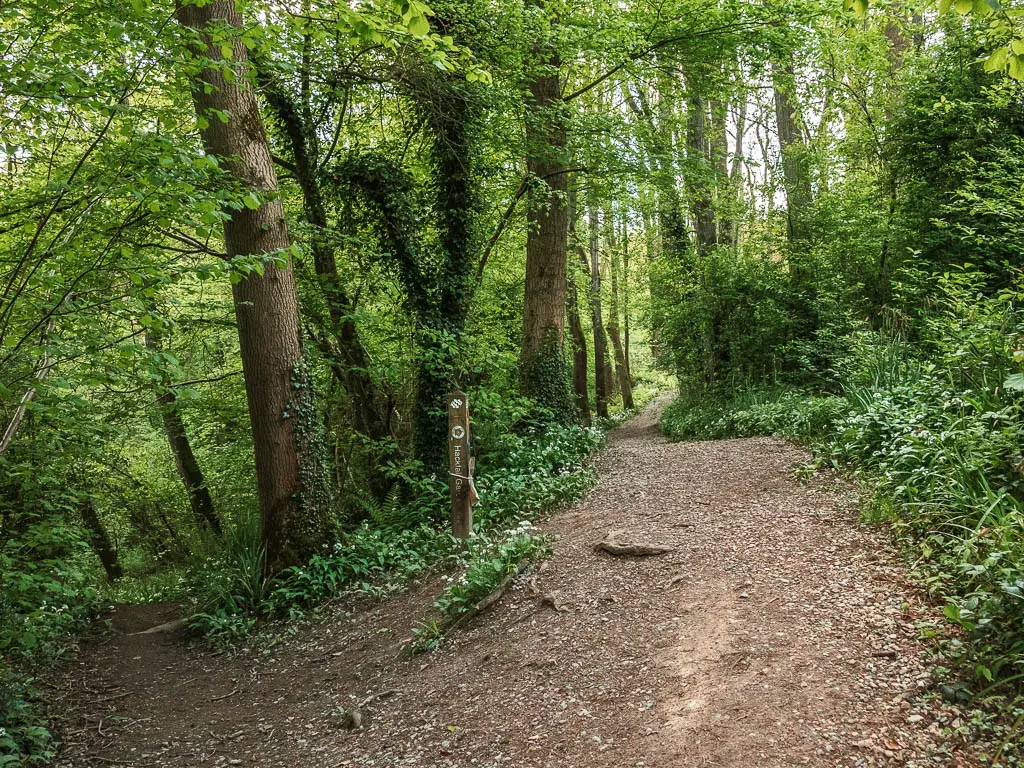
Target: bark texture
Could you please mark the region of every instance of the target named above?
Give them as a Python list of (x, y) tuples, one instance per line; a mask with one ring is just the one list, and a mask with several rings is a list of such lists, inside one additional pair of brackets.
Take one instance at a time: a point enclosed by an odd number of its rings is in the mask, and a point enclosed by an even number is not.
[[(310, 434), (298, 435), (294, 428), (312, 407), (311, 396), (297, 403), (307, 385), (299, 371), (302, 356), (296, 286), (288, 250), (290, 245), (283, 207), (277, 192), (277, 179), (256, 99), (247, 79), (247, 49), (236, 34), (224, 42), (224, 25), (240, 30), (243, 20), (233, 0), (214, 0), (202, 6), (177, 4), (177, 19), (182, 26), (197, 33), (191, 49), (196, 62), (213, 62), (195, 74), (193, 96), (205, 151), (222, 158), (232, 177), (243, 187), (254, 191), (262, 199), (257, 208), (233, 211), (223, 230), (228, 257), (267, 257), (264, 274), (239, 281), (232, 287), (250, 419), (252, 427), (262, 534), (268, 572), (275, 572), (309, 558), (323, 541), (324, 521), (316, 462), (309, 454)], [(236, 73), (229, 81), (224, 76), (224, 68), (230, 66)], [(231, 47), (231, 61), (224, 60), (223, 48)]]
[[(609, 319), (607, 332), (612, 344), (618, 386), (621, 394), (624, 408), (633, 408), (634, 406), (626, 356), (620, 328), (619, 281), (620, 262), (615, 233), (615, 225), (614, 216), (608, 214), (606, 224), (607, 238), (610, 260), (611, 289)], [(624, 241), (623, 246), (628, 247)]]
[(563, 420), (571, 420), (574, 408), (565, 368), (564, 338), (568, 235), (566, 132), (558, 75), (561, 62), (557, 53), (549, 50), (537, 50), (543, 61), (543, 72), (530, 80), (527, 100), (527, 168), (534, 180), (528, 215), (523, 341), (520, 362), (521, 391)]
[(607, 349), (607, 339), (603, 322), (602, 309), (599, 240), (599, 225), (596, 205), (591, 200), (588, 205), (591, 289), (590, 296), (592, 328), (594, 337), (595, 397), (596, 410), (599, 416), (607, 418), (610, 395), (609, 367)]
[(799, 247), (807, 238), (806, 220), (807, 209), (812, 200), (811, 184), (806, 145), (800, 128), (798, 109), (795, 97), (795, 81), (792, 62), (788, 61), (784, 66), (776, 66), (773, 71), (773, 82), (774, 102), (782, 160), (783, 180), (787, 201), (787, 225), (790, 243)]
[(713, 171), (708, 167), (707, 102), (698, 94), (692, 92), (687, 101), (687, 156), (689, 168), (687, 179), (691, 210), (695, 226), (697, 251), (704, 253), (717, 244), (717, 233), (710, 181)]
[[(588, 380), (588, 357), (587, 344), (580, 315), (578, 291), (575, 279), (576, 269), (570, 265), (567, 270), (566, 312), (569, 323), (572, 348), (572, 379), (576, 406), (582, 422), (588, 425), (591, 421)], [(577, 231), (576, 225), (578, 213), (575, 188), (570, 188), (569, 193), (569, 246), (573, 253), (577, 254), (581, 263), (586, 267), (586, 256), (576, 237)]]

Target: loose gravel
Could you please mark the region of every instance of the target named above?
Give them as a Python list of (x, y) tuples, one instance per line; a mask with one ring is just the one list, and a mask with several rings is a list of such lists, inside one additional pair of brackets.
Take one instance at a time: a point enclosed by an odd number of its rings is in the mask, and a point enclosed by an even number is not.
[[(178, 635), (130, 635), (165, 619), (160, 607), (121, 606), (111, 613), (115, 632), (87, 645), (53, 685), (66, 740), (60, 766), (381, 766), (606, 768), (842, 766), (981, 766), (981, 746), (968, 738), (967, 715), (934, 695), (927, 645), (919, 639), (921, 624), (937, 620), (936, 612), (907, 581), (906, 570), (881, 530), (858, 524), (856, 496), (849, 486), (829, 475), (798, 483), (793, 470), (809, 457), (801, 448), (774, 438), (668, 444), (657, 431), (658, 402), (611, 434), (609, 447), (597, 457), (598, 485), (584, 501), (554, 516), (542, 528), (557, 537), (553, 555), (536, 574), (524, 574), (494, 607), (478, 616), (431, 654), (412, 656), (402, 651), (443, 585), (432, 579), (386, 601), (338, 604), (321, 620), (265, 649), (230, 658), (188, 648)], [(655, 557), (619, 557), (594, 549), (613, 530), (621, 540), (671, 548)]]

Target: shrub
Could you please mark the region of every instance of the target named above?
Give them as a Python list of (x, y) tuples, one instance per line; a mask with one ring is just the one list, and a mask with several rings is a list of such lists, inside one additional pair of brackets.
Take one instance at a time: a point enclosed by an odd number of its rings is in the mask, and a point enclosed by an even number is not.
[[(408, 501), (400, 501), (397, 494), (382, 503), (367, 503), (370, 518), (351, 530), (341, 531), (331, 550), (312, 558), (310, 563), (284, 571), (268, 583), (262, 575), (262, 558), (256, 516), (242, 517), (228, 528), (223, 542), (209, 539), (207, 552), (201, 550), (192, 563), (188, 591), (197, 609), (189, 623), (216, 643), (231, 642), (249, 633), (264, 616), (295, 618), (326, 598), (354, 591), (380, 595), (397, 589), (430, 570), (463, 562), (462, 547), (447, 533), (448, 487), (442, 479), (424, 474), (414, 461), (392, 466), (393, 476), (402, 478)], [(489, 557), (492, 564), (506, 558), (521, 558), (536, 549), (537, 541), (523, 538), (518, 524), (553, 506), (580, 498), (593, 485), (593, 471), (585, 465), (587, 456), (605, 443), (604, 432), (599, 429), (537, 423), (519, 400), (490, 399), (482, 409), (486, 414), (520, 418), (517, 431), (486, 430), (486, 449), (479, 453), (482, 469), (474, 479), (482, 498), (474, 513), (477, 537), (470, 543), (469, 556), (480, 560), (472, 582)]]
[(671, 439), (715, 439), (761, 435), (773, 435), (810, 441), (817, 440), (834, 428), (836, 421), (848, 411), (848, 402), (837, 396), (811, 396), (793, 390), (763, 392), (752, 391), (726, 399), (677, 399), (663, 413), (661, 424), (663, 432)]
[(474, 612), (482, 601), (501, 587), (503, 581), (521, 570), (525, 564), (550, 554), (549, 537), (533, 533), (525, 521), (514, 529), (478, 537), (470, 541), (462, 553), (463, 575), (454, 579), (434, 603), (434, 607), (440, 614), (440, 619), (429, 619), (421, 623), (414, 631), (417, 637), (414, 649), (421, 652), (433, 649), (443, 638), (445, 633)]

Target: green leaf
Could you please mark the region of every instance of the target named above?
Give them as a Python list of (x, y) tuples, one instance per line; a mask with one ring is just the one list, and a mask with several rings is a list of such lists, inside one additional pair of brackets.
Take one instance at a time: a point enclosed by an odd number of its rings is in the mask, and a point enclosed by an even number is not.
[(973, 10), (974, 4), (973, 0), (955, 0), (955, 10), (962, 15), (967, 15)]
[(1001, 72), (1005, 67), (1008, 53), (1006, 48), (1000, 48), (988, 56), (984, 63), (984, 70), (987, 72)]
[(948, 13), (952, 6), (953, 0), (940, 0), (939, 5), (939, 13), (942, 14)]
[(417, 14), (410, 19), (408, 28), (411, 35), (418, 37), (424, 37), (429, 34), (430, 29), (428, 20), (426, 16), (422, 14)]
[(1015, 80), (1024, 81), (1024, 56), (1020, 55), (1012, 55), (1008, 61), (1008, 72), (1010, 77)]
[(257, 210), (261, 205), (261, 199), (253, 193), (249, 193), (244, 197), (242, 201), (246, 208), (253, 210)]
[(1011, 42), (1010, 46), (1014, 54), (1024, 55), (1024, 39), (1015, 39)]

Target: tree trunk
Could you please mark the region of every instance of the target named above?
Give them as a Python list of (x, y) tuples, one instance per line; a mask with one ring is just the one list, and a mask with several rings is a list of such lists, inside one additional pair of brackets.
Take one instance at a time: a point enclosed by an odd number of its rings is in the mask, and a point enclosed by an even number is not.
[[(572, 347), (572, 371), (573, 387), (577, 409), (584, 424), (590, 424), (591, 420), (589, 400), (587, 346), (580, 315), (578, 293), (575, 278), (576, 270), (570, 266), (567, 270), (567, 317), (569, 321)], [(581, 261), (586, 265), (586, 257), (577, 239), (576, 221), (578, 212), (576, 204), (577, 198), (575, 186), (569, 190), (569, 247), (579, 255)]]
[(791, 60), (783, 67), (776, 66), (773, 70), (773, 82), (774, 100), (783, 170), (783, 180), (787, 201), (787, 225), (791, 246), (802, 247), (807, 237), (806, 219), (807, 209), (812, 200), (811, 185), (806, 146), (799, 126), (799, 116), (794, 94), (795, 80)]
[(415, 454), (429, 468), (447, 466), (448, 436), (447, 393), (458, 386), (459, 350), (476, 284), (475, 276), (482, 253), (477, 224), (481, 209), (480, 183), (475, 159), (479, 151), (477, 144), (480, 116), (472, 98), (463, 89), (467, 87), (458, 75), (433, 73), (435, 80), (424, 95), (428, 97), (422, 106), (432, 138), (431, 154), (437, 181), (435, 203), (442, 268), (427, 291), (430, 308), (423, 318), (420, 334), (422, 360), (418, 371), (417, 396), (413, 417)]
[[(369, 356), (362, 342), (352, 314), (356, 307), (344, 288), (337, 267), (335, 248), (328, 241), (329, 223), (317, 171), (316, 132), (307, 115), (300, 113), (293, 100), (273, 77), (263, 62), (259, 62), (258, 78), (268, 103), (280, 122), (294, 161), (294, 175), (302, 193), (305, 218), (314, 228), (310, 249), (319, 286), (327, 309), (333, 343), (321, 344), (333, 375), (345, 389), (349, 397), (352, 425), (355, 430), (375, 441), (390, 441), (390, 399), (381, 395), (369, 372)], [(391, 484), (378, 473), (371, 471), (371, 483), (378, 498), (383, 498)]]
[(678, 171), (677, 164), (678, 146), (674, 140), (673, 130), (678, 102), (675, 80), (662, 72), (658, 72), (658, 90), (657, 118), (649, 117), (653, 127), (654, 152), (657, 159), (658, 173), (656, 183), (658, 190), (658, 201), (657, 216), (663, 256), (677, 261), (683, 258), (690, 245), (690, 239), (685, 220), (685, 210), (677, 179)]
[(717, 228), (716, 241), (723, 243), (732, 243), (734, 238), (733, 233), (733, 201), (730, 195), (728, 157), (728, 104), (724, 101), (711, 101), (711, 116), (712, 136), (710, 144), (710, 157), (714, 172), (715, 199), (714, 210)]
[(596, 409), (599, 416), (607, 418), (610, 384), (608, 372), (607, 341), (602, 316), (598, 216), (595, 203), (591, 200), (588, 204), (591, 287), (591, 311), (594, 342)]
[[(252, 427), (263, 545), (268, 574), (307, 560), (324, 542), (326, 502), (322, 471), (310, 444), (318, 438), (309, 381), (301, 366), (302, 356), (296, 287), (289, 254), (290, 243), (271, 156), (254, 92), (249, 85), (246, 47), (237, 34), (224, 39), (223, 26), (240, 30), (243, 20), (233, 0), (214, 0), (202, 6), (177, 4), (178, 23), (197, 34), (190, 47), (194, 58), (214, 62), (195, 76), (193, 96), (205, 151), (220, 158), (237, 184), (259, 196), (258, 204), (232, 212), (223, 229), (228, 258), (263, 262), (263, 275), (254, 274), (232, 285), (250, 419)], [(223, 76), (225, 66), (235, 70), (230, 81)], [(231, 61), (223, 55), (225, 47), (231, 47)]]
[(524, 327), (520, 371), (521, 392), (552, 412), (559, 420), (570, 421), (574, 413), (573, 398), (565, 372), (564, 333), (568, 226), (567, 205), (566, 126), (560, 108), (562, 103), (558, 75), (561, 63), (559, 56), (552, 50), (538, 50), (545, 72), (530, 80), (526, 119), (527, 169), (535, 180), (529, 203), (524, 306)]
[[(176, 396), (171, 387), (171, 382), (165, 377), (161, 383), (158, 401), (165, 432), (179, 475), (187, 492), (190, 505), (197, 527), (211, 530), (219, 536), (221, 532), (221, 526), (202, 472), (196, 459), (182, 418), (177, 406)], [(150, 330), (144, 333), (144, 340), (147, 348), (154, 352), (159, 352), (159, 342)]]
[(747, 94), (741, 91), (736, 124), (736, 131), (733, 162), (729, 177), (730, 198), (737, 207), (737, 215), (733, 215), (731, 229), (733, 247), (739, 247), (741, 217), (744, 206), (743, 192), (744, 146), (744, 138), (746, 127), (747, 103)]
[(109, 535), (103, 525), (91, 499), (81, 499), (78, 505), (78, 510), (88, 536), (89, 544), (99, 559), (105, 571), (109, 582), (113, 582), (123, 576), (123, 569), (119, 561), (117, 550), (112, 544)]
[(700, 96), (692, 91), (687, 101), (687, 157), (689, 169), (687, 178), (691, 209), (695, 225), (697, 251), (704, 254), (718, 242), (709, 180), (708, 155), (708, 146), (706, 134), (707, 112), (707, 102)]
[(632, 374), (630, 347), (630, 320), (631, 310), (629, 250), (629, 229), (627, 217), (623, 216), (623, 229), (622, 270), (621, 274), (623, 323), (623, 342), (624, 360), (627, 376), (629, 380), (632, 396), (632, 389), (637, 384)]
[(619, 266), (619, 259), (615, 234), (615, 223), (614, 216), (606, 213), (607, 219), (606, 224), (607, 240), (610, 257), (611, 292), (610, 311), (608, 329), (608, 335), (611, 341), (615, 362), (615, 367), (619, 389), (622, 395), (623, 407), (629, 409), (634, 408), (631, 386), (620, 329), (619, 306), (619, 282), (618, 278)]

